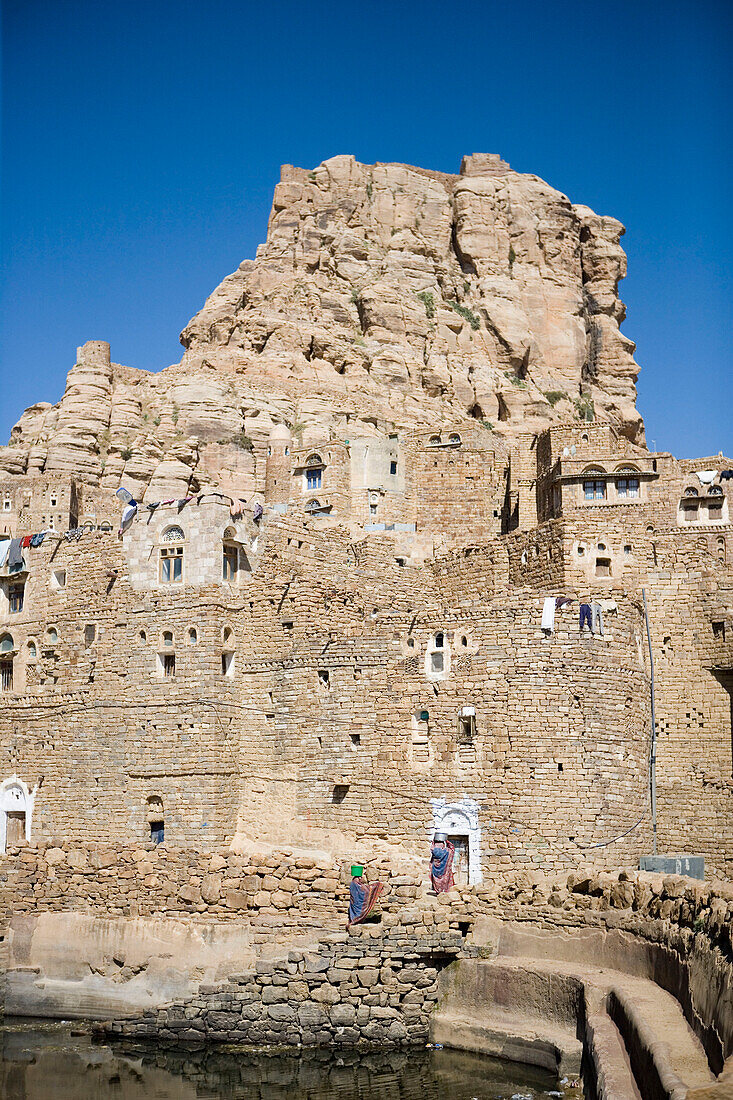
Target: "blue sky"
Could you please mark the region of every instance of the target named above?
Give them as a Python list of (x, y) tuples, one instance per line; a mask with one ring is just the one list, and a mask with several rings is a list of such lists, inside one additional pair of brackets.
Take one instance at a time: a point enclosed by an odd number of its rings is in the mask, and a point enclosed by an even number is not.
[(620, 287), (629, 314), (623, 331), (636, 342), (641, 371), (639, 401), (650, 441), (683, 457), (733, 451), (731, 372), (733, 279), (731, 98), (733, 42), (733, 6), (722, 2), (589, 4), (483, 0), (456, 5), (398, 0), (363, 3), (154, 0), (4, 0), (2, 30), (2, 389), (0, 441), (26, 406), (38, 400), (58, 401), (77, 346), (89, 339), (109, 340), (115, 361), (155, 371), (181, 358), (178, 334), (216, 284), (264, 240), (272, 190), (283, 162), (309, 167), (345, 151), (366, 162), (393, 160), (456, 172), (464, 152), (497, 151), (519, 171), (536, 173), (576, 201), (624, 221), (630, 274)]

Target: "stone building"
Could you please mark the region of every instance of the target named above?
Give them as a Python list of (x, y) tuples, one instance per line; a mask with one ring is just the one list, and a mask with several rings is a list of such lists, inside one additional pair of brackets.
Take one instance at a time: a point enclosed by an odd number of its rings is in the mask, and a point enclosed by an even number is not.
[[(96, 340), (80, 348), (61, 403), (29, 408), (0, 455), (0, 847), (24, 837), (217, 847), (272, 842), (347, 850), (355, 842), (423, 855), (436, 828), (455, 838), (462, 879), (477, 883), (490, 868), (558, 870), (589, 862), (631, 864), (650, 850), (651, 671), (642, 594), (648, 607), (656, 707), (659, 850), (702, 853), (710, 870), (729, 877), (733, 866), (733, 533), (730, 510), (733, 460), (720, 455), (690, 461), (647, 450), (633, 400), (634, 359), (619, 330), (620, 226), (576, 206), (540, 181), (478, 157), (467, 159), (458, 178), (336, 157), (311, 175), (287, 169), (276, 193), (267, 244), (220, 288), (184, 333), (185, 361), (153, 376), (112, 363), (108, 346)], [(551, 316), (521, 294), (555, 264)], [(506, 188), (542, 221), (543, 235), (515, 222)], [(578, 311), (598, 337), (590, 374)], [(137, 501), (129, 523), (115, 494), (122, 484)], [(597, 605), (592, 629), (579, 619), (580, 604)], [(515, 303), (502, 314), (492, 278)], [(382, 265), (370, 283), (361, 276), (375, 256)], [(353, 281), (346, 294), (333, 271)], [(550, 224), (557, 251), (546, 251)]]

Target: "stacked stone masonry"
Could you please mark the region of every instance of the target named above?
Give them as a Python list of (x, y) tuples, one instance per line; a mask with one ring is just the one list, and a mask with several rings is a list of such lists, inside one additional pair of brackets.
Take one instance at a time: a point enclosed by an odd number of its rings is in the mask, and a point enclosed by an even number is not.
[[(733, 865), (733, 536), (730, 520), (733, 460), (720, 454), (687, 461), (647, 450), (635, 399), (633, 347), (621, 333), (622, 227), (492, 158), (476, 155), (455, 176), (337, 156), (310, 173), (287, 166), (276, 190), (267, 243), (220, 286), (183, 333), (184, 360), (155, 376), (113, 363), (107, 343), (92, 340), (80, 348), (61, 403), (27, 409), (0, 454), (0, 537), (47, 532), (41, 545), (23, 547), (21, 566), (0, 565), (0, 849), (25, 841), (140, 846), (152, 840), (211, 853), (270, 845), (371, 854), (390, 844), (407, 859), (422, 859), (437, 827), (457, 839), (461, 885), (515, 869), (570, 870), (583, 863), (632, 863), (650, 850), (651, 671), (642, 593), (646, 594), (655, 677), (659, 847), (704, 855), (709, 873), (730, 876)], [(604, 633), (578, 629), (580, 602), (603, 607)], [(140, 501), (132, 523), (119, 535), (121, 484)], [(550, 633), (540, 628), (544, 601), (569, 596)]]

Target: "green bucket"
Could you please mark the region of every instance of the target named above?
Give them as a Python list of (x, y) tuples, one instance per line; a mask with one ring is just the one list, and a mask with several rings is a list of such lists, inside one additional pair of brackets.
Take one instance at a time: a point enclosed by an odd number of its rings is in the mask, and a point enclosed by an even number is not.
[(364, 869), (362, 865), (355, 864), (351, 866), (351, 873), (352, 877), (362, 877)]

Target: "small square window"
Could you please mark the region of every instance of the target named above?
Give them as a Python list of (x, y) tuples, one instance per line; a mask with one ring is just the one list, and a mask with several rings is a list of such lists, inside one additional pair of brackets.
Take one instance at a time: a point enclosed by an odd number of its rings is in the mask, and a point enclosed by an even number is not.
[(610, 558), (597, 558), (595, 572), (597, 577), (611, 577), (611, 562)]
[(431, 668), (433, 672), (444, 672), (444, 653), (439, 651), (431, 653), (430, 657), (431, 661)]
[(8, 591), (8, 606), (9, 612), (14, 613), (22, 612), (24, 603), (24, 584), (14, 584), (9, 586)]

